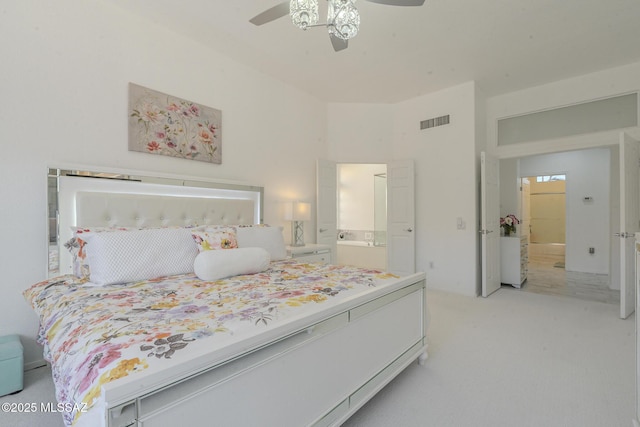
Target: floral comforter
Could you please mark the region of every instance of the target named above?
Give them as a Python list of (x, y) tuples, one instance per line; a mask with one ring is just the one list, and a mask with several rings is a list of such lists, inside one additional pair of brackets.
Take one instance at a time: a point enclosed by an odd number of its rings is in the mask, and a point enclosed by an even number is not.
[(301, 313), (315, 306), (350, 296), (395, 277), (380, 271), (341, 266), (299, 263), (293, 260), (273, 262), (265, 272), (209, 282), (202, 281), (192, 274), (174, 276), (119, 285), (97, 286), (70, 275), (62, 276), (35, 284), (23, 293), (40, 318), (40, 330), (38, 340), (44, 347), (45, 357), (51, 364), (58, 402), (73, 410), (63, 414), (66, 425), (98, 425), (103, 415), (99, 399), (102, 385), (120, 378), (133, 375), (150, 368), (161, 368), (179, 360), (200, 345), (222, 346), (229, 337), (266, 328), (288, 316)]

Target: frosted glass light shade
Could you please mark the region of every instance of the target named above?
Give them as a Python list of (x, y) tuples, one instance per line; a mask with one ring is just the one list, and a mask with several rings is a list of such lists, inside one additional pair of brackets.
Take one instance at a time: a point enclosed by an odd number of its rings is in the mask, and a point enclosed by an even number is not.
[(306, 30), (309, 25), (314, 25), (318, 23), (319, 16), (318, 9), (318, 0), (290, 0), (290, 16), (293, 23), (301, 29)]
[(360, 15), (354, 4), (355, 0), (328, 0), (328, 13), (327, 22), (330, 24), (328, 28), (329, 33), (343, 40), (347, 40), (357, 35), (360, 23)]
[(302, 202), (287, 202), (285, 204), (284, 219), (288, 221), (308, 221), (312, 218), (310, 213), (311, 207), (310, 203)]

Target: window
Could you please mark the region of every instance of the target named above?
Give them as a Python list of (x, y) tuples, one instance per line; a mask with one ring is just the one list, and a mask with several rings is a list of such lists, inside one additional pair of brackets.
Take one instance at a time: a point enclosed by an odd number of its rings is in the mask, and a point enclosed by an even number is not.
[(499, 119), (497, 125), (497, 146), (502, 146), (553, 139), (638, 126), (638, 93), (631, 93), (612, 97), (595, 100), (563, 107), (528, 113), (518, 116)]
[(545, 175), (543, 176), (537, 176), (535, 181), (539, 183), (542, 182), (565, 181), (566, 181), (566, 175)]

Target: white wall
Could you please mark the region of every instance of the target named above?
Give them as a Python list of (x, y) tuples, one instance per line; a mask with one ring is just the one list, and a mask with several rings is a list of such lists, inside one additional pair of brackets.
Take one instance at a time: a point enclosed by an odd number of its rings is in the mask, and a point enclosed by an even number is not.
[[(611, 161), (609, 148), (597, 148), (561, 153), (533, 156), (520, 159), (520, 176), (531, 176), (557, 174), (567, 174), (566, 186), (566, 270), (602, 274), (609, 274), (610, 249), (610, 189)], [(595, 247), (595, 255), (588, 254), (588, 247)], [(589, 202), (583, 201), (586, 196), (594, 198)]]
[[(428, 286), (475, 296), (477, 289), (477, 218), (476, 165), (475, 134), (476, 130), (475, 83), (468, 83), (390, 106), (351, 104), (346, 105), (330, 104), (328, 130), (331, 160), (339, 162), (359, 161), (376, 162), (414, 158), (416, 169), (416, 269), (427, 273)], [(451, 114), (451, 125), (420, 131), (420, 120)], [(466, 225), (464, 230), (456, 230), (456, 217), (462, 217)]]
[[(2, 295), (0, 302), (0, 335), (18, 333), (24, 343), (27, 364), (41, 358), (41, 349), (34, 343), (37, 327), (36, 317), (22, 298), (22, 289), (45, 278), (46, 254), (46, 171), (50, 165), (83, 165), (93, 169), (118, 168), (164, 174), (178, 174), (265, 186), (265, 222), (285, 226), (280, 217), (280, 201), (296, 199), (315, 203), (315, 158), (327, 157), (326, 134), (327, 112), (325, 104), (310, 96), (214, 52), (203, 45), (123, 12), (114, 6), (99, 1), (61, 0), (50, 2), (28, 0), (4, 2), (0, 16), (0, 55), (3, 64), (0, 76), (0, 139), (2, 146), (0, 161), (0, 225), (1, 229), (0, 268)], [(127, 82), (132, 82), (222, 110), (222, 166), (127, 151)], [(314, 219), (305, 226), (315, 229)]]
[(387, 163), (393, 156), (392, 144), (393, 132), (393, 106), (380, 104), (341, 104), (329, 103), (328, 108), (327, 137), (329, 158), (343, 163)]
[[(478, 273), (478, 203), (476, 137), (476, 83), (470, 82), (461, 85), (403, 102), (394, 105), (394, 124), (393, 155), (395, 159), (414, 158), (416, 169), (416, 269), (427, 273), (427, 283), (429, 287), (470, 295), (477, 295)], [(450, 114), (450, 124), (420, 131), (420, 121)], [(460, 216), (465, 224), (465, 229), (458, 230), (455, 223)]]
[[(342, 162), (354, 161), (387, 162), (391, 160), (413, 159), (416, 167), (416, 269), (427, 273), (428, 287), (476, 296), (478, 283), (477, 196), (476, 180), (477, 170), (476, 135), (477, 117), (475, 84), (471, 82), (390, 106), (351, 104), (346, 105), (330, 104), (328, 130), (331, 160)], [(420, 130), (420, 121), (447, 114), (451, 116), (451, 124), (427, 130)], [(462, 217), (465, 223), (465, 230), (456, 230), (456, 217)]]

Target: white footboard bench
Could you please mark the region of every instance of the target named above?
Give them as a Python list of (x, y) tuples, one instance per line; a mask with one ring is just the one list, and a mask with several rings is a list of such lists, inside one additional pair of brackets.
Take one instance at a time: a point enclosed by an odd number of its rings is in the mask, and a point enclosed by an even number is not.
[(424, 364), (427, 346), (425, 333), (427, 325), (424, 274), (417, 274), (402, 279), (380, 292), (343, 304), (327, 317), (320, 319), (313, 318), (290, 325), (289, 331), (278, 330), (280, 337), (258, 337), (269, 342), (240, 342), (220, 354), (206, 355), (170, 373), (160, 372), (134, 382), (117, 381), (104, 386), (105, 422), (109, 427), (140, 426), (148, 427), (213, 425), (218, 426), (332, 426), (341, 424), (415, 359)]

